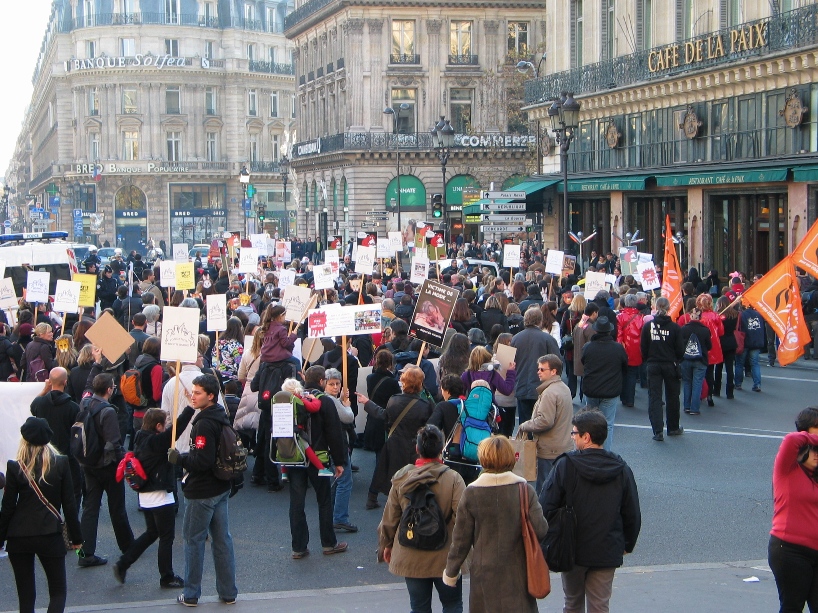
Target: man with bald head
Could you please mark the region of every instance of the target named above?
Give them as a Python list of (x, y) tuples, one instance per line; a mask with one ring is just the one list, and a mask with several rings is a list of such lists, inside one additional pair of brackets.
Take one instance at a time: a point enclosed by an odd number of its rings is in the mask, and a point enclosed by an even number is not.
[(80, 467), (76, 459), (71, 456), (69, 447), (71, 428), (76, 421), (79, 407), (65, 390), (68, 379), (68, 371), (61, 367), (55, 367), (51, 371), (42, 391), (31, 403), (30, 407), (32, 416), (44, 419), (48, 422), (53, 434), (51, 444), (62, 454), (68, 457), (71, 470), (75, 498), (80, 509), (82, 484)]

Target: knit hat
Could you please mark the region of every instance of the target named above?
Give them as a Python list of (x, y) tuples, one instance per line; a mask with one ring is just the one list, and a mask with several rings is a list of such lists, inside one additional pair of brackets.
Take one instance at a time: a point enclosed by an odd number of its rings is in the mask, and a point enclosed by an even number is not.
[(48, 422), (44, 419), (30, 416), (23, 425), (20, 430), (22, 437), (30, 444), (36, 446), (43, 446), (49, 443), (54, 433), (49, 426)]
[(107, 273), (112, 273), (113, 271), (112, 267), (107, 265), (104, 268), (104, 272)]
[(24, 323), (19, 326), (19, 336), (31, 336), (33, 330), (33, 326), (29, 323)]

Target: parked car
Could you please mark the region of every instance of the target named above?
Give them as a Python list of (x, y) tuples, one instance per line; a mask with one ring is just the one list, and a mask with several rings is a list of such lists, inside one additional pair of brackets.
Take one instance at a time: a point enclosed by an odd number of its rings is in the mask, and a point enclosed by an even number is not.
[(97, 253), (101, 261), (101, 266), (103, 267), (109, 264), (112, 257), (113, 257), (116, 248), (109, 247), (99, 248), (98, 253)]
[(198, 252), (203, 262), (207, 259), (210, 249), (210, 244), (194, 244), (192, 248), (189, 251), (189, 256), (191, 260), (195, 260)]

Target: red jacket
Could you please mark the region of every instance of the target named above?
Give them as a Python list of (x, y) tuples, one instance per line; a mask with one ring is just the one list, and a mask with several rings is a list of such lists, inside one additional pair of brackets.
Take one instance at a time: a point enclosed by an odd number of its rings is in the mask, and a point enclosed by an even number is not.
[(628, 307), (623, 309), (617, 317), (618, 324), (617, 331), (617, 341), (624, 346), (628, 357), (628, 366), (638, 366), (642, 364), (641, 341), (641, 332), (644, 322), (644, 317), (637, 308)]
[(707, 311), (702, 313), (700, 321), (710, 329), (711, 337), (712, 347), (708, 355), (708, 365), (718, 364), (724, 361), (723, 356), (720, 339), (724, 334), (724, 327), (720, 316), (714, 311)]
[(771, 535), (791, 544), (804, 546), (818, 552), (818, 533), (815, 529), (818, 524), (818, 487), (797, 462), (798, 451), (805, 445), (818, 445), (818, 435), (812, 435), (806, 432), (796, 432), (785, 435), (774, 462), (773, 479), (774, 510), (773, 514)]

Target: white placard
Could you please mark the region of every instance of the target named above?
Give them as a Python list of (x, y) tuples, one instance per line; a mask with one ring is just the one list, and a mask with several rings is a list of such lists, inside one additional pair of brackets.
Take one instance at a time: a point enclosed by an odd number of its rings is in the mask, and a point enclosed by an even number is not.
[(278, 287), (282, 290), (290, 286), (294, 285), (296, 276), (295, 270), (289, 269), (282, 269), (277, 272), (279, 281)]
[(337, 277), (339, 275), (339, 271), (340, 259), (337, 250), (326, 250), (325, 253), (325, 264), (330, 264), (332, 268), (333, 275)]
[(651, 261), (647, 263), (639, 263), (637, 267), (638, 272), (641, 278), (641, 283), (644, 290), (651, 290), (658, 289), (662, 286), (656, 273), (654, 262)]
[(54, 311), (63, 313), (67, 312), (76, 313), (79, 308), (79, 302), (81, 287), (80, 281), (69, 281), (59, 279), (56, 284), (55, 297), (52, 309)]
[(521, 246), (512, 244), (504, 244), (503, 251), (503, 267), (512, 268), (520, 268)]
[(585, 276), (585, 288), (584, 295), (587, 300), (593, 300), (596, 296), (598, 292), (605, 289), (605, 273), (601, 272), (592, 272), (588, 271)]
[(12, 280), (10, 277), (0, 279), (0, 308), (7, 309), (18, 308), (19, 303)]
[(288, 263), (292, 261), (291, 248), (291, 241), (276, 241), (276, 247), (275, 258), (285, 263)]
[(176, 261), (160, 261), (160, 285), (163, 287), (176, 287)]
[(287, 309), (285, 317), (287, 321), (295, 322), (300, 321), (310, 302), (312, 292), (309, 288), (292, 285), (284, 289), (280, 304)]
[(639, 263), (644, 263), (653, 262), (653, 255), (654, 254), (648, 253), (637, 252), (638, 262)]
[(414, 249), (414, 261), (421, 261), (429, 263), (428, 252), (426, 248), (421, 249)]
[(206, 297), (207, 325), (207, 331), (211, 332), (216, 331), (223, 331), (227, 329), (227, 302), (225, 294), (211, 294)]
[(195, 363), (197, 359), (198, 349), (199, 310), (194, 308), (170, 307), (165, 306), (163, 310), (163, 321), (161, 341), (161, 351), (160, 360), (165, 361), (174, 361), (179, 360), (183, 362)]
[(245, 248), (240, 249), (239, 258), (239, 264), (237, 270), (243, 273), (256, 273), (258, 270), (258, 250), (254, 248)]
[(268, 256), (267, 245), (267, 234), (251, 234), (250, 237), (251, 247), (257, 250), (258, 255)]
[(291, 403), (272, 403), (272, 437), (277, 438), (290, 438), (294, 436), (293, 407)]
[(388, 234), (388, 239), (390, 247), (390, 250), (394, 253), (403, 251), (403, 245), (401, 232), (397, 231), (389, 231)]
[(545, 268), (545, 272), (550, 274), (561, 275), (563, 270), (564, 258), (564, 252), (554, 249), (549, 249), (546, 257)]
[(377, 242), (377, 258), (387, 258), (391, 257), (394, 253), (390, 246), (388, 239), (379, 238)]
[(381, 324), (382, 304), (347, 306), (336, 308), (321, 308), (310, 310), (308, 316), (308, 332), (310, 337), (317, 338), (332, 336), (371, 334), (381, 332)]
[(376, 247), (367, 247), (359, 246), (357, 254), (357, 259), (355, 265), (355, 272), (362, 275), (370, 275), (372, 274), (376, 256)]
[(176, 244), (172, 245), (173, 253), (173, 262), (184, 263), (190, 261), (189, 254), (189, 249), (186, 243)]
[(418, 258), (414, 258), (412, 262), (410, 282), (414, 284), (423, 282), (428, 279), (428, 272), (429, 262), (420, 260)]
[(27, 275), (26, 292), (26, 301), (30, 303), (43, 303), (49, 301), (50, 272), (28, 271)]
[(314, 281), (314, 286), (316, 290), (327, 289), (334, 289), (334, 277), (331, 264), (315, 265), (313, 269)]
[(0, 278), (4, 278), (5, 274), (6, 265), (6, 261), (4, 260), (0, 260)]
[(612, 274), (606, 274), (605, 277), (605, 282), (611, 285), (612, 287), (616, 282), (616, 276)]

